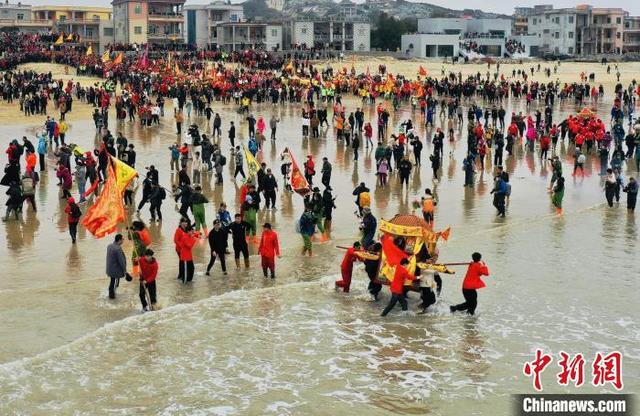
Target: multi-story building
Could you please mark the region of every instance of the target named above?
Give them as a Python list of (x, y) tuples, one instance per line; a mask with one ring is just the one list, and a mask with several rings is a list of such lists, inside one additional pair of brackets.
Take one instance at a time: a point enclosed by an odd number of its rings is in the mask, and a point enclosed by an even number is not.
[(7, 0), (4, 3), (0, 3), (0, 27), (4, 30), (12, 30), (24, 32), (44, 32), (51, 29), (51, 22), (47, 20), (38, 20), (32, 19), (32, 14), (31, 12), (32, 6), (20, 3), (10, 4)]
[(590, 20), (588, 25), (582, 28), (581, 45), (582, 55), (611, 53), (620, 55), (623, 51), (623, 42), (624, 22), (629, 13), (620, 8), (593, 8), (587, 5), (581, 5), (576, 7), (579, 10), (588, 10), (590, 13)]
[(216, 28), (217, 32), (215, 40), (215, 46), (227, 51), (240, 50), (247, 48), (257, 48), (272, 51), (282, 49), (282, 24), (278, 23), (252, 22), (228, 22), (219, 24)]
[(543, 53), (578, 55), (607, 54), (608, 53), (619, 54), (623, 53), (625, 23), (628, 13), (620, 8), (595, 8), (589, 5), (579, 5), (573, 8), (554, 9), (548, 5), (535, 6), (528, 16), (528, 33), (539, 37), (541, 41), (541, 48)]
[(103, 7), (81, 6), (32, 6), (31, 11), (33, 21), (49, 22), (50, 27), (57, 32), (71, 33), (80, 35), (80, 42), (86, 44), (91, 44), (94, 50), (102, 50), (104, 46), (112, 41), (111, 36), (104, 36), (112, 33), (112, 9)]
[(627, 16), (624, 21), (623, 44), (623, 53), (640, 53), (640, 16)]
[(370, 24), (365, 22), (349, 19), (335, 18), (337, 19), (313, 20), (294, 20), (287, 22), (284, 26), (285, 33), (284, 40), (284, 48), (299, 49), (309, 49), (313, 48), (326, 49), (340, 51), (370, 51)]
[(113, 0), (114, 41), (121, 43), (161, 43), (184, 42), (184, 17), (183, 12), (185, 0)]
[(418, 57), (452, 57), (463, 56), (473, 58), (487, 56), (503, 57), (515, 54), (519, 56), (527, 56), (536, 54), (537, 39), (533, 37), (519, 36), (512, 36), (511, 29), (511, 20), (499, 18), (491, 19), (439, 18), (418, 19), (418, 33), (403, 35), (401, 42), (403, 51), (409, 56)]
[(185, 6), (185, 41), (189, 44), (196, 45), (200, 47), (215, 46), (219, 44), (218, 37), (218, 27), (222, 24), (244, 22), (244, 17), (243, 6), (240, 4), (231, 4), (227, 2), (220, 1), (205, 5), (191, 5)]

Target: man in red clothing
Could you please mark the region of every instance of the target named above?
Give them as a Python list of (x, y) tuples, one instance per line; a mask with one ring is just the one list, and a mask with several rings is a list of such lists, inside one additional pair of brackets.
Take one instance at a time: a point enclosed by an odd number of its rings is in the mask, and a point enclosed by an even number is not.
[(482, 281), (481, 276), (489, 276), (489, 270), (485, 263), (481, 261), (482, 257), (480, 253), (476, 252), (472, 254), (473, 262), (469, 264), (467, 272), (463, 281), (463, 286), (462, 290), (465, 302), (458, 305), (450, 306), (450, 310), (452, 313), (456, 311), (462, 311), (466, 310), (468, 314), (473, 315), (477, 306), (477, 294), (476, 290), (486, 286), (484, 282)]
[[(140, 286), (139, 295), (142, 305), (142, 312), (153, 310), (156, 304), (157, 299), (156, 294), (156, 279), (158, 271), (158, 263), (154, 257), (154, 253), (151, 249), (147, 249), (144, 256), (138, 259), (140, 270)], [(148, 304), (146, 294), (148, 290), (150, 305)]]
[(268, 275), (267, 272), (269, 269), (272, 280), (275, 278), (275, 258), (276, 256), (280, 257), (280, 253), (277, 233), (273, 231), (270, 223), (264, 223), (263, 230), (259, 247), (259, 252), (261, 256), (262, 268), (265, 279)]
[(404, 258), (396, 267), (393, 280), (391, 283), (390, 288), (392, 295), (389, 303), (380, 315), (384, 317), (391, 311), (398, 301), (400, 302), (403, 312), (407, 312), (408, 308), (406, 299), (404, 295), (404, 285), (406, 280), (415, 280), (415, 276), (409, 273), (406, 268), (409, 263), (408, 259)]
[(359, 260), (358, 256), (356, 255), (356, 251), (359, 251), (361, 249), (361, 245), (359, 241), (356, 241), (351, 248), (348, 249), (343, 259), (341, 266), (341, 270), (342, 280), (336, 281), (335, 283), (336, 289), (342, 287), (344, 292), (349, 292), (352, 276), (354, 262)]
[(78, 222), (82, 213), (79, 207), (72, 196), (67, 199), (67, 205), (65, 208), (65, 212), (67, 216), (69, 228), (69, 233), (72, 239), (72, 244), (76, 244)]
[(183, 218), (180, 223), (180, 230), (176, 230), (174, 237), (174, 241), (179, 257), (180, 264), (179, 265), (179, 278), (185, 283), (192, 281), (194, 273), (194, 267), (192, 251), (193, 246), (197, 243), (197, 239), (193, 230), (187, 219)]

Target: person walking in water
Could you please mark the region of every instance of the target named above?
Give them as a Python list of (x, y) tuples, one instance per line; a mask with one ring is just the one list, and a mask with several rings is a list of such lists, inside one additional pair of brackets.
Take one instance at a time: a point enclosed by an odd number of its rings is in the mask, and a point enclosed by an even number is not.
[(562, 201), (564, 196), (565, 180), (563, 176), (558, 177), (555, 185), (553, 189), (552, 200), (553, 205), (556, 207), (556, 212), (558, 215), (562, 214)]
[(482, 281), (481, 276), (489, 276), (489, 270), (485, 263), (481, 261), (482, 255), (475, 251), (472, 255), (473, 262), (469, 264), (463, 283), (462, 290), (465, 301), (466, 302), (456, 305), (449, 306), (452, 313), (456, 311), (464, 311), (466, 310), (469, 315), (474, 315), (477, 305), (477, 290), (486, 287), (485, 283)]
[(356, 252), (361, 250), (361, 243), (358, 241), (354, 242), (352, 247), (348, 248), (343, 259), (341, 266), (341, 273), (342, 279), (335, 282), (336, 289), (342, 288), (345, 293), (349, 292), (352, 276), (354, 263), (359, 260), (359, 258), (356, 253)]
[[(157, 261), (154, 257), (154, 251), (147, 248), (143, 256), (138, 259), (140, 270), (140, 280), (139, 295), (142, 306), (142, 312), (154, 310), (157, 302), (157, 295), (156, 282), (159, 266)], [(147, 292), (149, 296), (149, 298), (147, 302)]]
[(224, 275), (227, 275), (225, 258), (228, 245), (228, 239), (229, 229), (225, 227), (222, 227), (220, 220), (216, 219), (213, 223), (213, 228), (208, 235), (208, 239), (210, 248), (210, 259), (205, 273), (208, 277), (210, 275), (210, 271), (214, 264), (215, 264), (216, 258), (219, 258), (222, 269)]
[(392, 296), (388, 304), (381, 314), (382, 317), (386, 316), (393, 308), (397, 302), (400, 302), (403, 313), (406, 313), (408, 309), (408, 305), (404, 293), (404, 289), (405, 281), (410, 280), (415, 280), (415, 276), (408, 272), (406, 268), (410, 262), (405, 257), (396, 268), (393, 281), (391, 283), (390, 288)]
[(121, 246), (123, 245), (124, 239), (122, 234), (117, 234), (115, 237), (114, 242), (107, 247), (106, 264), (106, 273), (110, 279), (109, 290), (109, 299), (115, 299), (115, 289), (118, 287), (120, 278), (125, 277), (126, 273), (126, 258)]
[(276, 256), (280, 257), (280, 252), (277, 232), (273, 231), (270, 223), (264, 223), (263, 230), (259, 247), (259, 252), (261, 256), (262, 267), (264, 278), (268, 277), (267, 271), (269, 271), (271, 279), (275, 279), (275, 258)]

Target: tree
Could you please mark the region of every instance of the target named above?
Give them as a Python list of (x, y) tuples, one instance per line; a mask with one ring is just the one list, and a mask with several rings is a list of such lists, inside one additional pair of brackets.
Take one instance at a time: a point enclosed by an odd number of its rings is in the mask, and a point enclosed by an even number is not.
[(374, 28), (371, 32), (371, 46), (378, 49), (394, 51), (401, 47), (401, 36), (406, 33), (417, 32), (417, 19), (410, 19), (408, 18), (400, 20), (381, 11), (377, 16), (375, 20)]

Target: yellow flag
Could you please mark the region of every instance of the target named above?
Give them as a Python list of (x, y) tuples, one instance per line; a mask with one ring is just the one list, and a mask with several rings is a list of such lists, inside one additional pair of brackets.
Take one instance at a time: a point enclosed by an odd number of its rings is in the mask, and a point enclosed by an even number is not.
[(248, 172), (247, 176), (249, 177), (247, 178), (253, 178), (257, 173), (259, 169), (260, 171), (260, 165), (256, 160), (252, 153), (248, 150), (246, 146), (243, 144), (243, 148), (245, 155), (247, 166)]
[(67, 37), (66, 40), (69, 41), (73, 41), (73, 34), (70, 33)]
[(169, 69), (171, 69), (172, 65), (172, 52), (169, 52), (168, 57), (166, 68)]
[(117, 187), (120, 192), (124, 192), (127, 186), (133, 179), (138, 173), (134, 169), (118, 159), (117, 159), (112, 156), (110, 158), (113, 164)]
[(62, 34), (61, 34), (54, 44), (55, 45), (62, 45), (64, 42), (64, 38)]
[(294, 66), (292, 61), (290, 60), (288, 64), (286, 65), (285, 69), (288, 71), (292, 71), (294, 70)]
[(110, 55), (110, 51), (108, 50), (106, 50), (103, 54), (101, 59), (103, 63), (109, 62), (111, 60)]
[(88, 45), (90, 46), (88, 47), (86, 52), (86, 56), (90, 56), (93, 55), (92, 45)]

